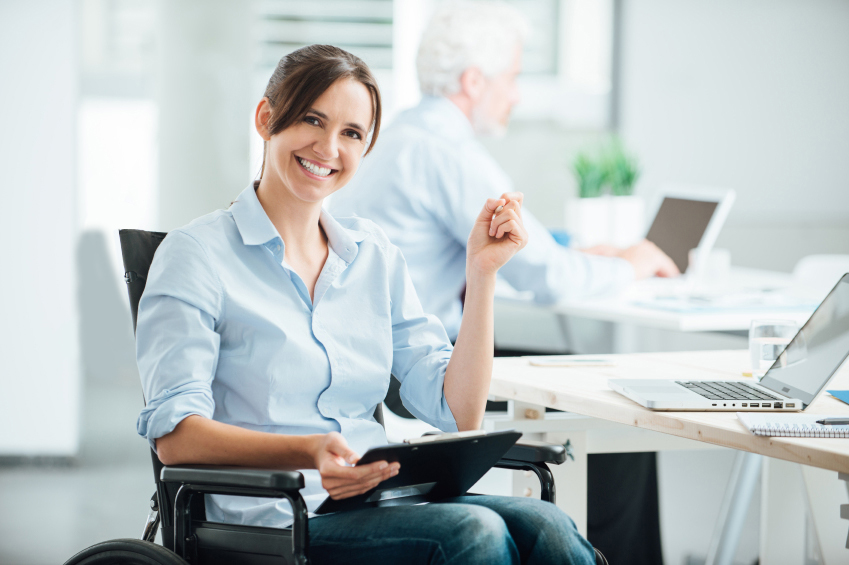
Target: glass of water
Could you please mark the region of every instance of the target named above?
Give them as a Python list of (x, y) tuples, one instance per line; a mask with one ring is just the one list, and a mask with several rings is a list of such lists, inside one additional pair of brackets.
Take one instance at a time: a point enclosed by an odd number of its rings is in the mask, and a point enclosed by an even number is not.
[(756, 379), (760, 380), (799, 330), (799, 325), (789, 320), (752, 320), (749, 332), (749, 346), (753, 375)]

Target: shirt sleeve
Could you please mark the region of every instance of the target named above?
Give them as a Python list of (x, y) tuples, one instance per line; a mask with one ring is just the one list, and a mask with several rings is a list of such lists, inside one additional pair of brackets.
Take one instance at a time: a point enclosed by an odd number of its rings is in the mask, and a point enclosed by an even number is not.
[[(533, 291), (537, 302), (549, 303), (567, 299), (576, 299), (619, 291), (634, 279), (633, 267), (621, 258), (597, 256), (564, 247), (557, 243), (550, 233), (528, 209), (522, 211), (523, 222), (528, 232), (528, 245), (499, 270), (499, 275), (508, 281), (513, 288), (524, 291)], [(485, 200), (514, 190), (513, 184), (491, 156), (474, 141), (461, 154), (463, 166), (459, 168), (460, 175), (454, 174), (441, 181), (448, 220), (445, 225), (464, 246)]]
[(416, 417), (446, 432), (457, 431), (457, 424), (444, 395), (443, 387), (446, 370), (453, 348), (442, 324), (435, 316), (424, 314), (402, 255), (398, 248), (390, 244), (387, 250), (389, 265), (393, 351), (392, 374), (401, 382), (400, 395), (404, 406)]
[(156, 252), (139, 306), (136, 339), (137, 361), (146, 401), (137, 423), (137, 432), (148, 440), (155, 450), (155, 439), (170, 433), (180, 421), (192, 414), (213, 418), (214, 406), (211, 385), (218, 361), (219, 335), (215, 330), (216, 320), (220, 318), (223, 296), (219, 279), (210, 266), (207, 254), (199, 242), (186, 232), (174, 231), (167, 236)]

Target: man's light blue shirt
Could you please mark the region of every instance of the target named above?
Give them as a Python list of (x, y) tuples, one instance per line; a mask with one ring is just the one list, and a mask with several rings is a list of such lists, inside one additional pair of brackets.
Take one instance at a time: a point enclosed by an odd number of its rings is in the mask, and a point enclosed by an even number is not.
[[(374, 149), (363, 161), (358, 172), (346, 188), (332, 197), (329, 208), (337, 216), (355, 215), (375, 221), (404, 255), (424, 310), (439, 316), (452, 340), (457, 338), (462, 312), (459, 296), (465, 283), (466, 241), (486, 198), (495, 198), (514, 189), (510, 179), (476, 138), (469, 119), (446, 97), (424, 97), (418, 106), (402, 113), (391, 126), (381, 133)], [(523, 209), (523, 222), (529, 234), (529, 244), (498, 271), (515, 289), (533, 291), (538, 302), (549, 302), (617, 291), (634, 279), (631, 265), (622, 259), (589, 255), (560, 246), (528, 209)]]
[[(323, 210), (320, 221), (329, 242), (329, 255), (314, 288), (313, 301), (302, 279), (284, 261), (284, 243), (258, 200), (253, 186), (247, 187), (229, 209), (216, 211), (168, 234), (156, 252), (139, 306), (137, 330), (137, 358), (147, 404), (138, 421), (138, 432), (155, 447), (155, 439), (170, 433), (183, 418), (194, 414), (251, 430), (294, 435), (340, 432), (360, 455), (372, 446), (387, 444), (383, 427), (372, 417), (376, 406), (385, 398), (391, 373), (402, 382), (401, 395), (406, 407), (417, 417), (441, 429), (456, 432), (457, 426), (443, 393), (444, 374), (453, 348), (439, 320), (423, 313), (400, 252), (373, 222), (357, 218), (335, 219)], [(207, 515), (212, 521), (280, 527), (292, 521), (288, 502), (274, 499), (207, 496)], [(316, 470), (305, 470), (304, 498), (311, 512), (327, 497)]]

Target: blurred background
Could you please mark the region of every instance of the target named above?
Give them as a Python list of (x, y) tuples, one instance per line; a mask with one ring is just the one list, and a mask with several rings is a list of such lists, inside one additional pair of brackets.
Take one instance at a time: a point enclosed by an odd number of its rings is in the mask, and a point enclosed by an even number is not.
[[(420, 99), (414, 64), (418, 38), (435, 3), (429, 0), (0, 0), (0, 184), (2, 188), (0, 342), (0, 563), (57, 563), (98, 540), (140, 536), (153, 486), (146, 442), (135, 435), (135, 421), (142, 404), (117, 234), (119, 227), (167, 231), (229, 203), (259, 173), (261, 142), (252, 127), (253, 110), (279, 57), (303, 45), (329, 42), (361, 56), (378, 75), (388, 120)], [(729, 251), (734, 265), (790, 271), (801, 257), (816, 253), (849, 253), (849, 1), (833, 0), (510, 0), (526, 14), (532, 25), (521, 78), (522, 98), (505, 138), (483, 140), (526, 197), (526, 204), (550, 229), (564, 228), (565, 208), (577, 191), (571, 168), (575, 155), (618, 135), (641, 165), (635, 193), (649, 199), (664, 185), (681, 184), (735, 188), (738, 198), (716, 245)], [(661, 454), (660, 469), (664, 557), (668, 564), (696, 563), (704, 557), (732, 462), (730, 454), (673, 452)], [(750, 564), (757, 556), (757, 511), (745, 525), (755, 542), (739, 544), (739, 561)], [(686, 479), (701, 479), (702, 493), (686, 492)], [(685, 507), (675, 501), (685, 491), (691, 503)]]

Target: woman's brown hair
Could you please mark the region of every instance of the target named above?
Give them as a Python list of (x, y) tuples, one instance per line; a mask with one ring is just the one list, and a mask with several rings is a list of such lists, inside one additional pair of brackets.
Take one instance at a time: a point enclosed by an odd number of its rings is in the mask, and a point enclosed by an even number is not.
[[(381, 121), (381, 102), (379, 89), (376, 80), (367, 66), (361, 59), (339, 48), (328, 45), (311, 45), (297, 50), (283, 57), (278, 64), (270, 79), (264, 94), (270, 102), (271, 114), (268, 123), (268, 133), (274, 135), (294, 124), (304, 117), (315, 101), (319, 97), (336, 81), (344, 78), (357, 80), (367, 88), (371, 95), (373, 106), (372, 136), (366, 152), (370, 152), (377, 139)], [(260, 179), (264, 171), (267, 141), (264, 145), (262, 168), (260, 174)]]

